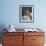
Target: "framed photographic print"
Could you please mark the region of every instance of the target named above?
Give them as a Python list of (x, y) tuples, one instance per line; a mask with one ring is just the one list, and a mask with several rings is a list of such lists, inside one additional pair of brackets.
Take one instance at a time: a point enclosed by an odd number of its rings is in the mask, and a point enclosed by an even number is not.
[(34, 5), (20, 5), (19, 8), (19, 20), (20, 22), (29, 23), (27, 22), (31, 23), (29, 22), (34, 22)]

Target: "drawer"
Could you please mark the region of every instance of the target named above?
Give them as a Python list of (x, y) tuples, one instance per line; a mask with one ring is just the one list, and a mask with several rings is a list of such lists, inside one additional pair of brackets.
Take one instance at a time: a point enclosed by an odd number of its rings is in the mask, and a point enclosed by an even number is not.
[(32, 46), (44, 46), (44, 44), (32, 44)]
[(32, 36), (24, 36), (24, 40), (32, 40)]
[(23, 41), (23, 36), (4, 36), (3, 39), (3, 43), (7, 43), (6, 44), (10, 43), (19, 42)]
[(22, 44), (17, 44), (19, 43), (15, 44), (2, 44), (2, 46), (23, 46), (23, 42)]
[(23, 36), (23, 32), (4, 32), (3, 35), (6, 36)]
[(21, 45), (17, 44), (3, 44), (3, 46), (22, 46), (22, 43)]
[(31, 46), (32, 42), (32, 37), (28, 36), (24, 37), (24, 45), (26, 46), (28, 46), (26, 45)]
[(44, 36), (32, 36), (32, 43), (35, 44), (43, 44), (44, 42)]
[(44, 32), (24, 32), (24, 36), (32, 36), (30, 35), (35, 36), (44, 36)]

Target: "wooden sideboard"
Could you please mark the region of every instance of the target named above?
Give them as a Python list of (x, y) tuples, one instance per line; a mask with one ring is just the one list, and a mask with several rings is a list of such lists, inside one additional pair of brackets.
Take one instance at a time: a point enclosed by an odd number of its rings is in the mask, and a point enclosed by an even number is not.
[(45, 34), (44, 32), (3, 32), (3, 40), (2, 45), (5, 46), (44, 46), (44, 43), (45, 39), (44, 41), (45, 37), (44, 38)]

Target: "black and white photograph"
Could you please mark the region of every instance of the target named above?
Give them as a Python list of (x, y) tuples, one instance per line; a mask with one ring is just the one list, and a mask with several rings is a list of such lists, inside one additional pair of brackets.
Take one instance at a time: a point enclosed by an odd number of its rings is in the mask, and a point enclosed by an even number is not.
[(34, 5), (20, 5), (19, 9), (20, 9), (19, 11), (20, 15), (19, 17), (21, 18), (19, 18), (20, 22), (34, 22)]

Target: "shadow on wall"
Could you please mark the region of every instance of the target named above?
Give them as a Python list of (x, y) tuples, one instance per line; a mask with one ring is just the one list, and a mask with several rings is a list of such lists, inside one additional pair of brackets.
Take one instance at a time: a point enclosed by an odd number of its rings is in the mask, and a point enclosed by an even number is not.
[(7, 27), (3, 24), (0, 24), (0, 43), (2, 43), (2, 38), (3, 34), (1, 34), (7, 30), (5, 30), (3, 29)]

